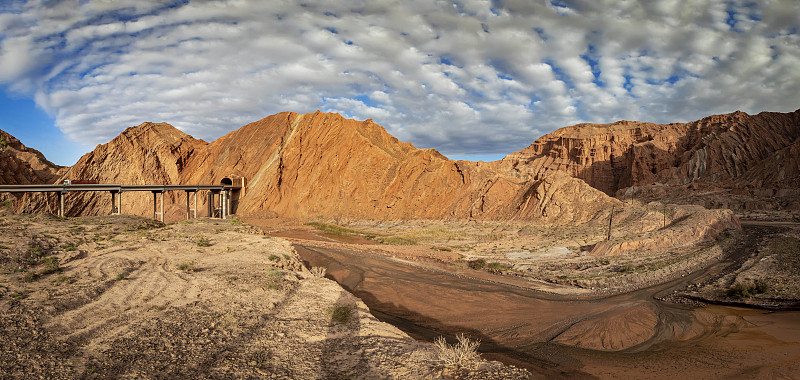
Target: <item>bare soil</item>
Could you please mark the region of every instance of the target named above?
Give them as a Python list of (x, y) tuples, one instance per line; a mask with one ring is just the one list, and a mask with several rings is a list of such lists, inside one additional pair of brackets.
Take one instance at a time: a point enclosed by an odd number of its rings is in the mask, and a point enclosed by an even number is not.
[[(402, 328), (417, 339), (430, 339), (439, 335), (465, 332), (481, 339), (483, 356), (526, 367), (535, 377), (606, 378), (672, 378), (690, 373), (701, 378), (796, 378), (800, 370), (800, 318), (796, 312), (770, 312), (759, 309), (709, 305), (698, 297), (690, 298), (684, 294), (703, 285), (730, 288), (730, 277), (772, 276), (772, 294), (784, 294), (786, 302), (796, 302), (800, 297), (784, 291), (799, 283), (800, 273), (792, 268), (799, 252), (792, 251), (794, 230), (783, 226), (756, 226), (751, 223), (744, 226), (743, 232), (722, 236), (716, 256), (704, 260), (698, 267), (682, 267), (652, 284), (641, 284), (628, 291), (605, 293), (566, 284), (553, 284), (508, 272), (471, 269), (462, 257), (453, 258), (454, 251), (441, 250), (441, 241), (405, 246), (343, 242), (334, 234), (316, 231), (307, 227), (272, 226), (274, 234), (288, 235), (303, 258), (310, 263), (328, 267), (330, 276), (367, 303), (376, 315)], [(489, 242), (499, 255), (519, 244), (519, 231), (512, 228), (504, 232), (513, 238)], [(750, 296), (743, 299), (721, 299), (721, 303), (762, 307), (767, 297)], [(409, 237), (419, 225), (405, 227)], [(551, 263), (575, 258), (551, 257)], [(473, 230), (473, 234), (485, 234), (487, 230)], [(421, 230), (431, 230), (430, 224), (423, 224)], [(763, 259), (780, 254), (780, 259)], [(486, 242), (473, 242), (472, 248)], [(449, 247), (460, 247), (463, 241)], [(390, 228), (405, 228), (399, 224)]]
[(334, 378), (527, 378), (527, 371), (478, 358), (454, 367), (442, 363), (433, 344), (416, 341), (398, 329), (375, 318), (365, 304), (331, 280), (316, 277), (304, 267), (288, 240), (263, 236), (259, 230), (237, 221), (201, 220), (168, 225), (137, 217), (125, 216), (60, 219), (47, 215), (0, 215), (0, 341), (0, 378), (280, 378), (303, 379)]

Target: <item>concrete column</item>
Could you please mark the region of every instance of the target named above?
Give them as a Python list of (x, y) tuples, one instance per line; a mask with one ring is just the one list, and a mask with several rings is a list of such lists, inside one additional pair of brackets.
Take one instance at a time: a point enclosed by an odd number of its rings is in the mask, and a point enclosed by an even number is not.
[(232, 192), (231, 190), (227, 190), (226, 193), (226, 201), (227, 199), (226, 207), (226, 211), (228, 216), (230, 216), (232, 213)]
[(224, 189), (220, 194), (220, 203), (221, 217), (222, 219), (226, 219), (227, 209), (226, 211), (227, 201), (227, 193)]
[(193, 191), (194, 197), (194, 217), (196, 220), (197, 216), (198, 208), (197, 201), (197, 197), (198, 193), (196, 190), (194, 193)]
[(153, 191), (152, 190), (153, 198), (153, 219), (158, 219), (156, 218), (157, 214), (157, 192)]
[(58, 208), (59, 206), (58, 212), (58, 216), (63, 218), (64, 216), (65, 218), (65, 196), (66, 192), (58, 192)]
[(159, 192), (160, 206), (160, 221), (163, 223), (165, 221), (164, 208), (164, 192), (162, 191), (163, 192)]
[(122, 191), (119, 191), (117, 199), (118, 197), (117, 213), (120, 215), (122, 215)]
[(190, 198), (189, 200), (190, 195), (190, 191), (187, 190), (185, 191), (186, 195), (186, 220), (189, 220), (190, 218), (190, 211), (191, 213), (190, 204)]
[(207, 197), (208, 197), (207, 201), (208, 217), (213, 219), (214, 215), (214, 196), (213, 191), (209, 191)]
[(119, 214), (117, 208), (117, 200), (116, 198), (117, 192), (113, 191), (110, 191), (111, 197), (111, 215), (117, 215)]

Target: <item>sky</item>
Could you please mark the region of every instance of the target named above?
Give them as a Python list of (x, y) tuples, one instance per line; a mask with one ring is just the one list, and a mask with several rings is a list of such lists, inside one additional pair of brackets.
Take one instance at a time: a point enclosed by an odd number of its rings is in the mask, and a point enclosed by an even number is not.
[(763, 111), (790, 112), (800, 107), (800, 0), (726, 1), (674, 0), (646, 1), (620, 0), (511, 0), (507, 1), (363, 0), (278, 1), (274, 0), (0, 0), (0, 127), (60, 165), (73, 165), (81, 155), (108, 141), (127, 128), (147, 121), (168, 123), (197, 138), (211, 141), (248, 123), (279, 112), (335, 112), (357, 120), (372, 119), (400, 139), (421, 148), (434, 148), (451, 158), (493, 160), (528, 146), (537, 138), (556, 129), (583, 122), (608, 123), (623, 119), (661, 123), (686, 122), (738, 110), (753, 114)]

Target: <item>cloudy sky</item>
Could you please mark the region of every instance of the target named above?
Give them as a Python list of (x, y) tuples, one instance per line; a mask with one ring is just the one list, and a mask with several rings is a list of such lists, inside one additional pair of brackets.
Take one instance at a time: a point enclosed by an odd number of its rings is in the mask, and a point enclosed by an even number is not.
[(671, 0), (649, 1), (617, 0), (516, 0), (502, 1), (366, 0), (294, 1), (238, 0), (222, 1), (200, 0), (1, 0), (0, 13), (0, 126), (61, 165), (70, 165), (97, 144), (107, 142), (127, 127), (147, 121), (167, 122), (196, 137), (210, 141), (245, 124), (281, 111), (308, 112), (322, 110), (361, 120), (372, 118), (394, 135), (421, 148), (434, 148), (451, 157), (496, 158), (523, 148), (545, 133), (579, 122), (607, 123), (622, 119), (661, 122), (691, 121), (713, 114), (733, 112), (792, 111), (800, 108), (800, 2), (794, 0), (732, 1)]

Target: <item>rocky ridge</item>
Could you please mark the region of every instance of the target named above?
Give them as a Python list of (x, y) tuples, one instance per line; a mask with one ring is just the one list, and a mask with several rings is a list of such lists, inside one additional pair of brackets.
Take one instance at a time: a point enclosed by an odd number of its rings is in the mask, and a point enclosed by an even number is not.
[[(753, 116), (739, 111), (729, 114), (711, 116), (689, 123), (656, 124), (643, 122), (621, 121), (610, 124), (581, 124), (563, 128), (540, 138), (526, 149), (510, 154), (497, 164), (498, 168), (508, 174), (522, 179), (539, 177), (550, 171), (563, 171), (610, 195), (622, 195), (633, 186), (646, 194), (655, 190), (660, 196), (671, 196), (653, 189), (667, 185), (672, 196), (689, 193), (700, 187), (738, 194), (747, 194), (757, 196), (774, 196), (788, 198), (781, 207), (800, 208), (800, 204), (789, 199), (800, 194), (800, 172), (796, 163), (800, 160), (800, 110), (789, 113), (763, 112)], [(723, 202), (722, 206), (742, 206)]]
[(0, 184), (40, 184), (51, 183), (57, 179), (66, 169), (47, 160), (43, 154), (37, 150), (27, 147), (13, 136), (4, 131), (0, 130)]
[[(485, 162), (451, 161), (433, 149), (420, 150), (409, 143), (402, 143), (370, 120), (364, 121), (348, 120), (339, 115), (318, 112), (304, 115), (287, 112), (270, 116), (234, 131), (211, 143), (194, 139), (167, 124), (146, 123), (128, 129), (115, 139), (87, 154), (59, 179), (93, 180), (102, 183), (141, 184), (214, 184), (227, 175), (241, 176), (247, 180), (246, 190), (236, 200), (236, 213), (243, 215), (269, 215), (302, 219), (318, 217), (383, 220), (388, 219), (508, 219), (537, 220), (547, 223), (584, 222), (596, 217), (617, 201), (576, 180), (558, 174), (535, 181), (526, 181), (500, 174)], [(68, 194), (68, 215), (106, 215), (111, 206), (108, 193)], [(147, 193), (126, 193), (123, 212), (141, 215), (152, 215), (152, 196)], [(181, 216), (184, 205), (181, 192), (166, 194), (167, 215)], [(589, 207), (573, 207), (581, 198), (594, 201)], [(17, 210), (34, 210), (43, 208), (41, 204), (27, 204)], [(199, 197), (199, 208), (204, 211), (206, 199)], [(580, 213), (566, 215), (580, 208)]]

